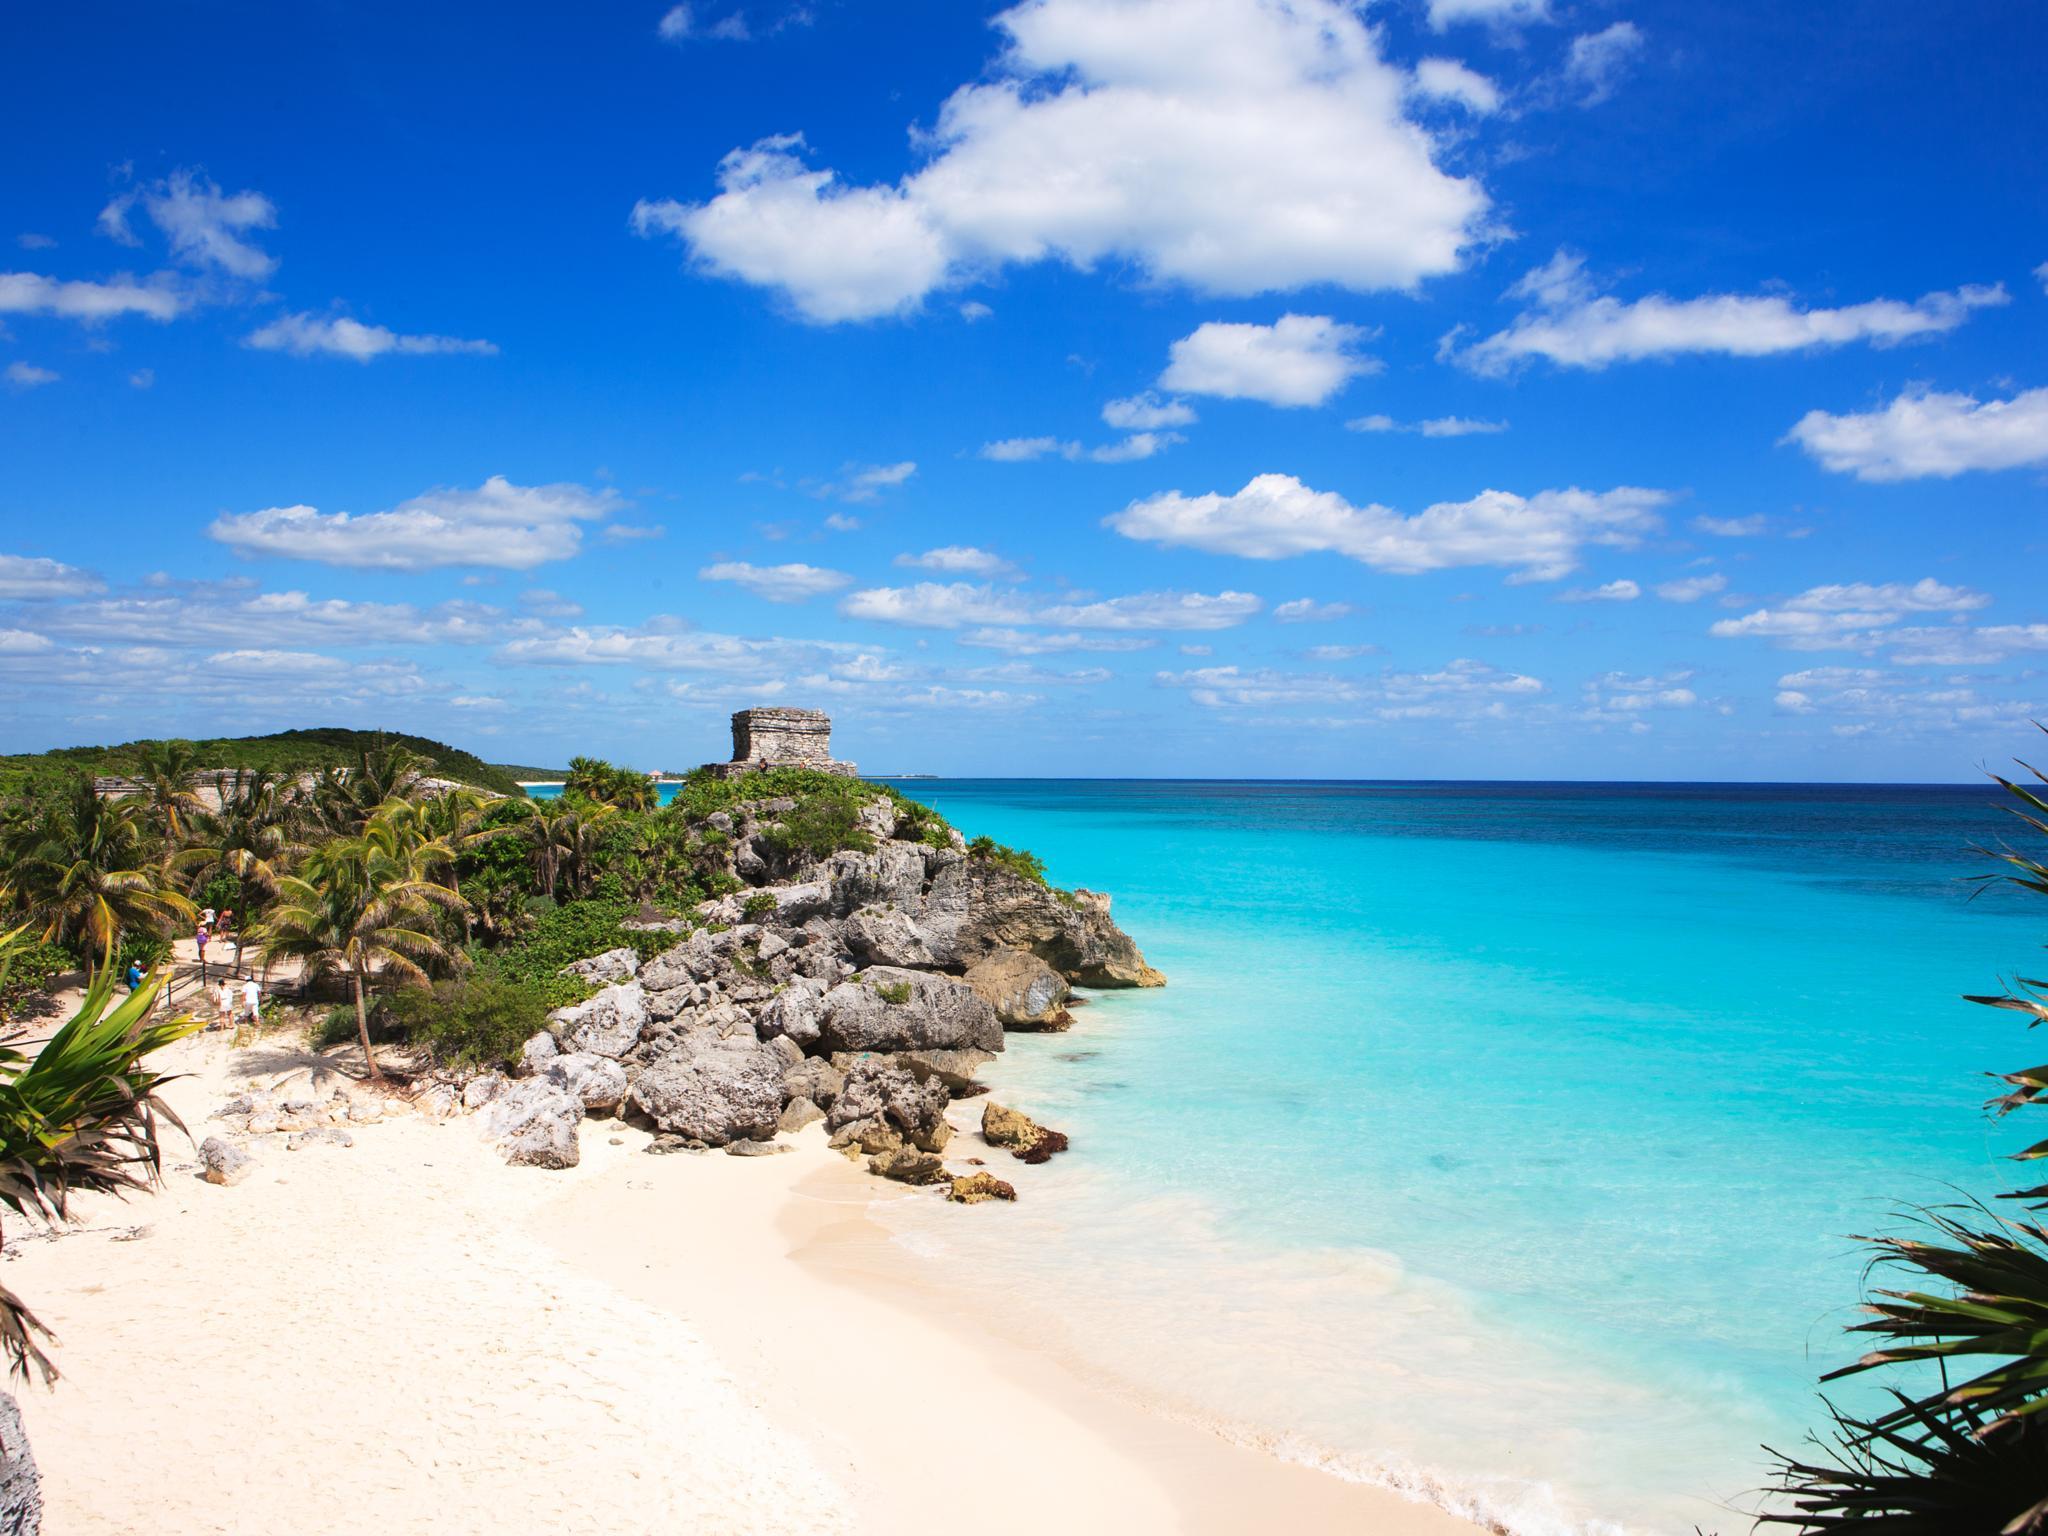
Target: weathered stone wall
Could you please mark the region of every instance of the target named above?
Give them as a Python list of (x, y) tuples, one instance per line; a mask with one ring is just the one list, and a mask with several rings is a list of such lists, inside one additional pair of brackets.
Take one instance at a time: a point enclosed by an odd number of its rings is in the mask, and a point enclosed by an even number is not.
[(831, 720), (821, 711), (783, 707), (760, 707), (736, 712), (732, 717), (733, 755), (731, 763), (707, 765), (729, 776), (762, 766), (797, 766), (852, 776), (854, 764), (833, 759), (830, 746)]

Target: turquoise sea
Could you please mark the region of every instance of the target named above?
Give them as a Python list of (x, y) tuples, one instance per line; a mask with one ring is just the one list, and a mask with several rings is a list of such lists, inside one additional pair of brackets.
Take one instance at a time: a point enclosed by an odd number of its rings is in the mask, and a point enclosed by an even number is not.
[(1040, 852), (1056, 882), (1113, 892), (1115, 914), (1172, 982), (1162, 991), (1095, 993), (1064, 1036), (1016, 1036), (989, 1075), (1000, 1095), (1072, 1134), (1075, 1151), (1040, 1170), (1017, 1207), (967, 1213), (911, 1197), (883, 1208), (899, 1239), (986, 1294), (1012, 1330), (1126, 1391), (1342, 1475), (1392, 1484), (1523, 1536), (1586, 1532), (1745, 1532), (1766, 1443), (1793, 1451), (1822, 1417), (1814, 1379), (1857, 1353), (1845, 1338), (1865, 1261), (1849, 1234), (1887, 1229), (1900, 1206), (2008, 1189), (2019, 1132), (1983, 1117), (1989, 1070), (2039, 1059), (2013, 1018), (1959, 1000), (2037, 964), (2048, 904), (1999, 887), (1971, 900), (1980, 846), (2018, 831), (1994, 787), (919, 780), (899, 784), (966, 830)]
[(2013, 1018), (1959, 1000), (2038, 960), (2048, 905), (2001, 888), (1970, 900), (1979, 846), (2017, 830), (1994, 787), (913, 781), (900, 786), (974, 833), (1039, 851), (1057, 882), (1112, 891), (1115, 914), (1172, 982), (1163, 991), (1097, 994), (1066, 1036), (1016, 1036), (993, 1076), (1002, 1094), (1070, 1132), (1075, 1146), (1004, 1220), (976, 1222), (914, 1200), (895, 1209), (901, 1236), (1007, 1299), (1043, 1344), (1139, 1394), (1352, 1476), (1393, 1483), (1518, 1532), (1744, 1530), (1766, 1443), (1792, 1450), (1821, 1418), (1814, 1378), (1857, 1353), (1845, 1340), (1864, 1260), (1847, 1234), (1884, 1229), (1899, 1205), (2009, 1188), (2014, 1133), (1985, 1120), (1986, 1069), (2035, 1060)]

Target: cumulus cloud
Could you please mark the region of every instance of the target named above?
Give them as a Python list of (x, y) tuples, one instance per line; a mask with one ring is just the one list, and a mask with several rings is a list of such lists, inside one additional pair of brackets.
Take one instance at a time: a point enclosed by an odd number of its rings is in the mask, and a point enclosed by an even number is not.
[(820, 666), (859, 655), (858, 646), (775, 637), (751, 638), (688, 629), (674, 621), (656, 620), (640, 627), (576, 626), (510, 640), (494, 654), (502, 661), (521, 665), (610, 667), (632, 666), (650, 670), (710, 674), (745, 680), (762, 680), (795, 666)]
[(368, 325), (344, 316), (319, 317), (308, 313), (287, 314), (246, 336), (244, 345), (261, 350), (285, 351), (301, 357), (322, 354), (341, 356), (364, 364), (385, 354), (416, 355), (451, 354), (497, 355), (497, 345), (485, 340), (467, 340), (436, 335), (400, 335), (381, 325)]
[(1479, 115), (1486, 115), (1497, 111), (1501, 104), (1500, 92), (1493, 82), (1455, 60), (1433, 57), (1421, 60), (1415, 68), (1412, 89), (1415, 95), (1427, 99), (1451, 102)]
[(1655, 589), (1657, 596), (1663, 600), (1678, 603), (1690, 603), (1725, 589), (1727, 582), (1725, 575), (1717, 572), (1697, 576), (1677, 579), (1659, 584)]
[(1186, 393), (1255, 400), (1281, 407), (1320, 406), (1356, 376), (1376, 371), (1382, 365), (1354, 349), (1369, 333), (1329, 318), (1289, 313), (1272, 325), (1209, 322), (1171, 345), (1169, 365), (1160, 378), (1161, 387)]
[(1531, 304), (1507, 329), (1466, 346), (1457, 330), (1445, 337), (1439, 354), (1480, 375), (1499, 376), (1538, 356), (1564, 367), (1598, 370), (1614, 363), (1694, 353), (1752, 357), (1833, 347), (1864, 341), (1882, 347), (1955, 330), (1977, 309), (2010, 302), (2003, 285), (1971, 286), (1926, 295), (1911, 304), (1884, 298), (1846, 307), (1803, 309), (1782, 295), (1717, 294), (1682, 300), (1659, 294), (1628, 302), (1600, 294), (1584, 272), (1584, 257), (1563, 250), (1508, 289), (1508, 296)]
[(997, 577), (1010, 574), (1015, 570), (1009, 561), (989, 551), (969, 546), (952, 545), (930, 549), (917, 554), (903, 553), (895, 556), (894, 565), (906, 568), (985, 577)]
[(47, 637), (30, 631), (8, 628), (0, 628), (0, 657), (17, 657), (42, 655), (53, 649), (53, 642)]
[(1135, 540), (1271, 560), (1315, 552), (1336, 552), (1380, 570), (1406, 575), (1462, 566), (1501, 566), (1525, 580), (1556, 580), (1577, 567), (1579, 551), (1586, 543), (1626, 548), (1661, 524), (1656, 511), (1671, 499), (1666, 492), (1629, 486), (1606, 491), (1547, 490), (1530, 497), (1489, 489), (1468, 501), (1439, 503), (1410, 518), (1379, 504), (1355, 506), (1336, 493), (1315, 491), (1290, 475), (1265, 473), (1234, 494), (1186, 496), (1176, 490), (1136, 502), (1104, 521), (1114, 530)]
[(1470, 659), (1459, 659), (1434, 672), (1406, 673), (1386, 671), (1373, 678), (1283, 672), (1275, 669), (1246, 669), (1231, 664), (1155, 674), (1155, 682), (1162, 687), (1185, 689), (1194, 703), (1209, 708), (1268, 708), (1298, 705), (1363, 707), (1366, 719), (1389, 720), (1504, 718), (1512, 704), (1543, 695), (1545, 685), (1535, 677), (1503, 671)]
[(1577, 95), (1581, 105), (1592, 106), (1607, 100), (1633, 65), (1644, 46), (1644, 35), (1636, 25), (1626, 20), (1616, 22), (1601, 31), (1575, 37), (1568, 50), (1563, 72), (1564, 81)]
[(735, 584), (768, 601), (779, 603), (797, 603), (819, 595), (841, 590), (852, 583), (853, 578), (842, 572), (801, 563), (761, 566), (745, 562), (721, 562), (699, 569), (699, 579)]
[(1373, 414), (1346, 422), (1347, 429), (1367, 433), (1412, 433), (1428, 438), (1453, 438), (1474, 435), (1501, 434), (1510, 428), (1507, 422), (1450, 416), (1403, 422), (1384, 414)]
[(2048, 388), (2037, 388), (2004, 400), (1981, 401), (1967, 394), (1908, 390), (1880, 411), (1836, 415), (1820, 410), (1809, 411), (1786, 436), (1831, 472), (1850, 473), (1867, 482), (1894, 482), (1927, 477), (1951, 478), (1967, 472), (2048, 465)]
[(104, 281), (62, 281), (30, 272), (0, 272), (0, 314), (49, 315), (91, 323), (136, 313), (161, 322), (175, 318), (188, 307), (188, 300), (173, 288), (167, 278), (158, 277), (143, 281), (124, 275)]
[(1464, 250), (1488, 236), (1488, 199), (1477, 183), (1438, 168), (1433, 140), (1403, 115), (1407, 76), (1379, 56), (1377, 36), (1343, 0), (1028, 0), (995, 18), (1007, 41), (991, 77), (960, 86), (919, 141), (926, 163), (894, 184), (856, 185), (807, 164), (801, 135), (779, 134), (728, 154), (718, 169), (718, 193), (706, 203), (643, 199), (632, 212), (636, 232), (677, 237), (700, 269), (779, 291), (802, 317), (824, 324), (903, 312), (937, 287), (1010, 264), (1060, 260), (1084, 270), (1110, 260), (1209, 294), (1244, 295), (1329, 283), (1359, 291), (1406, 288), (1459, 267)]
[(891, 464), (849, 464), (843, 467), (839, 478), (819, 488), (818, 493), (856, 504), (872, 504), (879, 501), (883, 492), (900, 487), (913, 477), (917, 469), (915, 461), (903, 461)]
[(988, 584), (927, 582), (901, 588), (872, 588), (850, 594), (841, 602), (841, 612), (850, 617), (921, 628), (979, 627), (986, 633), (1025, 625), (1078, 630), (1203, 630), (1233, 627), (1255, 614), (1262, 605), (1255, 595), (1233, 592), (1214, 594), (1158, 592), (1084, 601), (1047, 602), (1017, 591), (1000, 590)]
[(1131, 397), (1111, 400), (1102, 407), (1101, 416), (1106, 425), (1128, 432), (1151, 432), (1190, 425), (1197, 419), (1194, 410), (1183, 401), (1162, 399), (1150, 390)]
[(90, 595), (104, 590), (104, 583), (90, 572), (49, 558), (0, 554), (0, 599), (17, 600), (52, 599)]
[(1030, 462), (1049, 457), (1057, 457), (1073, 462), (1120, 463), (1149, 459), (1170, 446), (1186, 440), (1179, 432), (1135, 432), (1118, 441), (1089, 448), (1078, 442), (1047, 436), (1010, 438), (985, 443), (978, 451), (978, 457), (994, 462)]
[(1658, 675), (1633, 675), (1614, 671), (1590, 680), (1583, 686), (1580, 719), (1637, 724), (1641, 716), (1652, 711), (1694, 708), (1701, 701), (1689, 684), (1692, 674), (1686, 670)]
[(1319, 602), (1307, 597), (1279, 603), (1273, 610), (1274, 620), (1283, 623), (1322, 622), (1343, 618), (1355, 612), (1353, 605), (1342, 602)]
[(22, 361), (16, 361), (9, 364), (5, 371), (5, 377), (9, 384), (19, 389), (26, 389), (57, 382), (61, 376), (55, 371)]
[(1930, 688), (1898, 673), (1874, 668), (1815, 667), (1782, 675), (1773, 702), (1779, 713), (1825, 722), (1836, 735), (1913, 734), (1930, 731), (1950, 732), (1960, 727), (2023, 727), (2041, 715), (2041, 701), (1990, 698), (1958, 679)]
[(989, 627), (966, 631), (958, 637), (959, 644), (1022, 656), (1058, 654), (1073, 652), (1124, 653), (1152, 648), (1158, 643), (1150, 637), (1076, 632), (1048, 633), (1003, 627)]
[(166, 237), (175, 258), (195, 268), (208, 269), (239, 279), (260, 280), (275, 271), (278, 262), (248, 239), (252, 232), (276, 227), (276, 208), (267, 198), (251, 190), (226, 195), (216, 183), (196, 172), (180, 169), (163, 179), (131, 189), (113, 199), (102, 211), (98, 222), (102, 232), (123, 244), (139, 244), (129, 219), (138, 206)]
[(1716, 621), (1708, 632), (1719, 638), (1764, 638), (1788, 650), (1869, 649), (1891, 643), (1901, 636), (1890, 628), (1909, 615), (1947, 614), (1957, 618), (1990, 605), (1989, 595), (1924, 577), (1915, 583), (1853, 583), (1816, 586), (1773, 608), (1762, 608), (1740, 617)]
[(1519, 26), (1553, 20), (1549, 0), (1429, 0), (1428, 13), (1430, 23), (1439, 32), (1459, 22), (1478, 22), (1496, 26)]
[(1574, 603), (1595, 602), (1621, 602), (1634, 601), (1641, 596), (1641, 586), (1631, 579), (1617, 579), (1589, 589), (1571, 589), (1559, 594), (1558, 601)]
[(1766, 531), (1767, 520), (1761, 513), (1742, 517), (1720, 518), (1704, 515), (1693, 518), (1691, 524), (1695, 530), (1716, 537), (1735, 538), (1760, 536)]
[(419, 570), (452, 565), (522, 570), (575, 555), (581, 546), (581, 523), (603, 519), (620, 504), (616, 492), (565, 483), (526, 488), (494, 475), (476, 489), (437, 488), (389, 510), (359, 515), (342, 512), (326, 514), (302, 504), (218, 517), (208, 528), (210, 536), (243, 554), (276, 556), (362, 569)]
[(1004, 438), (984, 444), (979, 451), (979, 457), (995, 462), (1028, 462), (1054, 455), (1067, 456), (1069, 446), (1078, 451), (1078, 445), (1070, 445), (1053, 436)]

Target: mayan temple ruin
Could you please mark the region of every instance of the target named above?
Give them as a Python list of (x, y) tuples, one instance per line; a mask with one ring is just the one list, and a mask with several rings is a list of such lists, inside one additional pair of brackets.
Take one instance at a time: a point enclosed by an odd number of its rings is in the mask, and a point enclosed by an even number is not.
[(858, 771), (853, 763), (833, 759), (830, 748), (831, 721), (823, 711), (782, 707), (761, 707), (737, 711), (731, 718), (734, 754), (730, 762), (705, 765), (713, 772), (729, 777), (766, 768), (785, 766), (803, 767), (851, 777)]

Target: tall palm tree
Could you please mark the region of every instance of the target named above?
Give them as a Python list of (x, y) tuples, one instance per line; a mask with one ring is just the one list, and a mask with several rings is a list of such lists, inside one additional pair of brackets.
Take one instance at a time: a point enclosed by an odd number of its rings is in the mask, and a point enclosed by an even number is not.
[(325, 769), (312, 787), (310, 799), (318, 821), (330, 833), (347, 836), (359, 833), (379, 808), (394, 800), (410, 798), (421, 776), (423, 761), (394, 742), (380, 737), (375, 744), (362, 747), (353, 766)]
[(419, 838), (416, 828), (403, 816), (381, 813), (371, 816), (360, 836), (330, 840), (312, 849), (297, 873), (283, 876), (258, 933), (269, 957), (297, 957), (304, 962), (308, 979), (341, 973), (350, 980), (368, 1077), (381, 1078), (367, 1027), (367, 994), (377, 978), (426, 982), (428, 965), (453, 963), (450, 950), (430, 929), (431, 916), (437, 910), (459, 910), (465, 904), (456, 890), (429, 877), (431, 868), (453, 862), (454, 852), (443, 841)]
[(566, 874), (572, 881), (595, 846), (598, 833), (614, 812), (610, 806), (594, 803), (581, 810), (556, 802), (533, 802), (535, 808), (519, 830), (531, 846), (535, 874), (545, 896), (556, 897), (558, 883)]
[(236, 970), (240, 969), (244, 937), (251, 914), (250, 892), (272, 893), (295, 851), (293, 842), (297, 809), (285, 781), (272, 771), (246, 770), (220, 783), (220, 810), (198, 818), (192, 832), (193, 845), (183, 857), (203, 870), (218, 869), (235, 877), (242, 891), (237, 898), (242, 922), (235, 932)]
[[(113, 966), (102, 965), (75, 1014), (31, 1057), (19, 1050), (0, 1048), (0, 1207), (52, 1221), (69, 1219), (69, 1198), (76, 1192), (127, 1194), (157, 1185), (161, 1177), (160, 1122), (184, 1126), (157, 1094), (169, 1078), (143, 1065), (147, 1056), (198, 1029), (201, 1021), (185, 1017), (152, 1021), (151, 1010), (166, 976), (157, 971), (115, 1005)], [(37, 1340), (49, 1334), (17, 1297), (0, 1287), (0, 1347), (14, 1376), (26, 1378), (32, 1365), (48, 1383), (59, 1374)], [(0, 936), (0, 982), (28, 933), (23, 926)]]
[(152, 743), (140, 751), (136, 776), (144, 786), (141, 792), (147, 817), (169, 851), (181, 844), (191, 823), (204, 807), (193, 783), (199, 764), (197, 749), (190, 740), (169, 740)]
[(9, 824), (3, 890), (41, 925), (43, 940), (68, 944), (93, 964), (95, 956), (112, 954), (124, 934), (163, 931), (173, 919), (194, 917), (193, 904), (176, 889), (166, 865), (148, 857), (143, 821), (143, 802), (135, 797), (102, 798), (90, 778), (80, 775), (64, 796)]

